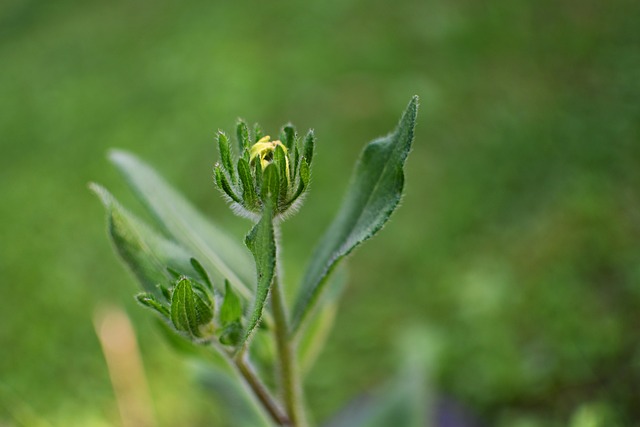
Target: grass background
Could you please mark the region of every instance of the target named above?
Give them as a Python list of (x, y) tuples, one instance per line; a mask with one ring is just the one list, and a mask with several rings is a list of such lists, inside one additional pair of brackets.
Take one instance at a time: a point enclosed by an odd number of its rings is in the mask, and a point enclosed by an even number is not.
[(422, 97), (415, 147), (408, 163), (406, 193), (402, 206), (384, 232), (350, 259), (351, 278), (331, 340), (307, 382), (313, 416), (322, 421), (363, 391), (381, 384), (395, 372), (395, 342), (407, 327), (427, 329), (442, 351), (429, 368), (435, 390), (460, 402), (488, 426), (564, 426), (587, 408), (607, 425), (639, 423), (640, 364), (640, 3), (629, 0), (599, 1), (350, 0), (251, 2), (162, 1), (3, 1), (0, 12), (0, 425), (100, 426), (116, 423), (117, 413), (105, 365), (90, 319), (95, 308), (107, 303), (124, 306), (135, 322), (161, 426), (224, 424), (218, 405), (193, 389), (189, 367), (164, 344), (149, 319), (133, 302), (134, 282), (115, 257), (105, 236), (102, 207), (85, 187), (92, 179), (104, 184), (137, 212), (141, 211), (104, 155), (110, 147), (125, 148), (148, 160), (209, 215), (240, 238), (251, 225), (231, 215), (212, 185), (211, 167), (215, 160), (214, 133), (219, 127), (230, 131), (239, 115), (273, 132), (290, 120), (302, 130), (313, 127), (319, 137), (312, 190), (304, 209), (284, 226), (285, 262), (294, 284), (313, 245), (337, 207), (357, 153), (366, 142), (392, 129), (411, 94)]

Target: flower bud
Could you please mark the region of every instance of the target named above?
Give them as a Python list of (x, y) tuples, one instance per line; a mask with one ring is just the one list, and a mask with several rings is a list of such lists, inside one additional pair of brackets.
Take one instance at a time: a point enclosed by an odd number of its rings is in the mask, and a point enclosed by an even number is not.
[(282, 217), (283, 214), (295, 211), (308, 187), (310, 178), (310, 161), (313, 154), (315, 139), (314, 133), (310, 130), (302, 143), (298, 137), (293, 126), (289, 124), (283, 127), (280, 140), (271, 140), (270, 136), (263, 136), (261, 128), (257, 124), (254, 128), (254, 144), (249, 147), (250, 135), (245, 122), (239, 121), (236, 133), (239, 147), (241, 152), (235, 170), (231, 167), (232, 157), (228, 141), (224, 132), (219, 132), (218, 144), (222, 161), (214, 166), (214, 175), (216, 184), (238, 214), (254, 218), (260, 215), (265, 205), (266, 198), (270, 198), (276, 215)]

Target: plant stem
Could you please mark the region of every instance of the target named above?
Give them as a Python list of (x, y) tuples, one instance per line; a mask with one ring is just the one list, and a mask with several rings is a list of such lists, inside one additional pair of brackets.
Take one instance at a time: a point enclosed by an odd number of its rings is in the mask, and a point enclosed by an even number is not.
[(280, 364), (280, 380), (285, 407), (289, 416), (292, 427), (307, 427), (303, 404), (303, 391), (298, 369), (294, 345), (290, 337), (284, 296), (277, 276), (275, 276), (273, 282), (271, 292), (271, 298), (274, 317), (275, 328), (274, 328)]
[(287, 426), (291, 424), (288, 416), (280, 407), (267, 388), (262, 382), (246, 358), (245, 353), (241, 351), (234, 359), (234, 363), (238, 370), (262, 405), (277, 424), (283, 426)]

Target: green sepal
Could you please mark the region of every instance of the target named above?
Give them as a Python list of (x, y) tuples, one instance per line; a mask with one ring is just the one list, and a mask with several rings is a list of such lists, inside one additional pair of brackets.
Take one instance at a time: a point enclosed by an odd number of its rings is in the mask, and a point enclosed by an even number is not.
[(245, 158), (241, 158), (238, 160), (237, 167), (238, 173), (243, 190), (242, 194), (244, 205), (247, 209), (252, 210), (256, 209), (257, 203), (257, 197), (249, 163)]
[(135, 297), (138, 302), (142, 305), (157, 312), (162, 316), (167, 319), (170, 317), (170, 313), (169, 309), (155, 298), (153, 294), (149, 293), (138, 293)]
[(235, 193), (222, 169), (219, 164), (214, 167), (215, 179), (216, 183), (221, 190), (232, 200), (237, 203), (241, 204), (241, 200)]
[(236, 184), (237, 180), (234, 169), (231, 154), (230, 145), (227, 135), (222, 131), (218, 131), (217, 137), (221, 161), (224, 168), (233, 183)]
[(248, 127), (245, 121), (239, 118), (236, 129), (236, 136), (240, 153), (244, 153), (244, 151), (250, 148), (249, 136), (249, 132)]
[(264, 137), (264, 133), (261, 127), (258, 123), (255, 123), (253, 129), (254, 138), (254, 142), (257, 142)]
[(295, 141), (295, 133), (296, 135), (295, 127), (289, 123), (283, 127), (281, 134), (281, 140), (286, 147), (288, 151), (292, 151)]
[(298, 170), (301, 158), (299, 148), (297, 142), (294, 147), (294, 155), (292, 167), (292, 172), (291, 176), (294, 177), (297, 175)]
[[(252, 309), (248, 325), (244, 332), (243, 343), (250, 337), (253, 331), (259, 323), (263, 313), (263, 310), (275, 272), (276, 256), (276, 249), (275, 236), (273, 222), (273, 200), (267, 196), (264, 203), (262, 216), (260, 220), (249, 233), (245, 239), (245, 243), (253, 255), (255, 259), (257, 283), (254, 300), (254, 305)], [(277, 170), (273, 164), (264, 169), (267, 171), (270, 169), (274, 172), (268, 173), (277, 175)]]
[(197, 259), (192, 257), (190, 260), (190, 262), (192, 266), (197, 273), (207, 286), (208, 290), (211, 291), (214, 289), (213, 284), (208, 274), (202, 265)]
[(165, 286), (161, 284), (157, 285), (157, 286), (160, 291), (161, 295), (163, 296), (166, 301), (166, 302), (170, 303), (171, 299), (171, 292), (168, 287)]
[(310, 129), (307, 134), (304, 141), (303, 152), (303, 156), (307, 161), (309, 166), (311, 165), (314, 152), (315, 145), (316, 139), (314, 131)]
[(280, 179), (278, 170), (278, 166), (274, 163), (270, 163), (263, 171), (262, 187), (261, 192), (261, 197), (264, 208), (268, 204), (270, 205), (272, 210), (276, 208), (280, 190)]
[(243, 314), (241, 302), (237, 295), (234, 292), (228, 281), (225, 281), (225, 295), (220, 310), (219, 319), (222, 326), (224, 327), (234, 322), (240, 322)]
[(262, 167), (259, 161), (255, 161), (254, 164), (254, 169), (255, 187), (257, 194), (262, 194), (262, 190), (263, 184), (262, 186), (263, 172)]
[(166, 269), (167, 271), (172, 277), (174, 281), (180, 278), (180, 277), (184, 274), (173, 268), (168, 266)]
[(275, 149), (274, 154), (274, 162), (278, 168), (279, 176), (279, 180), (278, 201), (284, 202), (286, 200), (289, 184), (289, 174), (287, 156), (282, 146), (278, 145)]
[(288, 200), (286, 206), (288, 207), (296, 201), (306, 189), (308, 187), (310, 180), (310, 169), (306, 161), (303, 157), (300, 164), (300, 169), (299, 182), (296, 191), (290, 200)]
[(213, 308), (210, 303), (198, 293), (194, 291), (192, 283), (190, 279), (186, 277), (181, 277), (173, 291), (171, 303), (170, 317), (175, 328), (180, 331), (185, 332), (193, 337), (203, 337), (202, 327), (208, 323), (213, 319)]

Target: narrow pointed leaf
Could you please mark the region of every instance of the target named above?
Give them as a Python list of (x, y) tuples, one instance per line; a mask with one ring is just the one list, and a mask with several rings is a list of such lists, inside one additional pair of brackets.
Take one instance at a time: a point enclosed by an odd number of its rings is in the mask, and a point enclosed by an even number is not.
[(300, 162), (300, 153), (297, 142), (294, 147), (294, 157), (293, 166), (292, 177), (296, 177)]
[(293, 125), (289, 124), (288, 124), (284, 126), (282, 133), (282, 141), (285, 146), (286, 146), (287, 150), (291, 151), (293, 148), (295, 140), (295, 129)]
[(171, 299), (171, 294), (168, 287), (160, 284), (159, 283), (158, 288), (162, 296), (164, 297), (165, 301), (170, 303)]
[(257, 193), (262, 194), (262, 186), (263, 172), (262, 167), (260, 163), (260, 161), (255, 161), (254, 166), (255, 187), (257, 192)]
[(234, 190), (228, 180), (226, 174), (222, 170), (222, 169), (218, 164), (214, 168), (215, 179), (216, 183), (221, 190), (232, 200), (237, 203), (241, 204), (242, 200), (236, 195)]
[(301, 161), (300, 172), (300, 177), (298, 185), (296, 191), (291, 198), (287, 203), (287, 207), (295, 202), (309, 185), (310, 177), (310, 172), (309, 167), (304, 157)]
[(220, 311), (220, 320), (222, 327), (234, 322), (240, 322), (243, 312), (241, 302), (237, 295), (234, 293), (233, 288), (229, 285), (228, 281), (225, 281), (225, 293), (223, 302)]
[[(276, 255), (276, 248), (273, 223), (273, 210), (272, 206), (273, 202), (270, 198), (266, 198), (264, 207), (262, 217), (246, 237), (245, 242), (247, 246), (254, 256), (256, 269), (257, 281), (257, 287), (255, 293), (254, 305), (250, 315), (250, 319), (244, 334), (243, 342), (247, 340), (260, 321), (267, 296), (275, 273)], [(275, 173), (277, 173), (275, 166), (270, 165), (265, 171), (272, 167)]]
[(404, 164), (412, 144), (417, 111), (417, 97), (413, 97), (404, 113), (396, 130), (388, 136), (375, 140), (367, 145), (357, 163), (344, 200), (337, 215), (316, 248), (305, 274), (295, 303), (293, 317), (293, 331), (297, 331), (305, 318), (314, 308), (323, 289), (327, 278), (337, 263), (361, 243), (374, 235), (381, 229), (397, 206), (401, 198), (404, 182)]
[(307, 159), (308, 164), (311, 165), (312, 160), (314, 152), (316, 138), (313, 130), (309, 130), (306, 136), (304, 141), (303, 152), (303, 157)]
[(249, 138), (249, 132), (247, 124), (241, 118), (238, 122), (236, 130), (236, 135), (240, 154), (242, 153), (250, 147)]
[(142, 305), (155, 311), (164, 317), (168, 319), (170, 315), (169, 309), (158, 301), (151, 293), (141, 293), (136, 295), (136, 300)]
[(222, 284), (224, 278), (228, 278), (232, 285), (243, 297), (248, 298), (251, 294), (249, 284), (253, 283), (253, 278), (246, 266), (251, 264), (250, 254), (232, 238), (212, 223), (208, 221), (180, 194), (175, 190), (149, 166), (131, 154), (121, 151), (113, 151), (110, 155), (111, 160), (125, 177), (137, 195), (164, 230), (202, 262), (212, 276), (214, 283)]
[(243, 191), (242, 195), (245, 206), (249, 208), (254, 208), (257, 204), (257, 195), (255, 191), (255, 187), (253, 181), (249, 164), (247, 160), (243, 158), (240, 158), (237, 165), (238, 174), (241, 182)]
[(217, 136), (218, 140), (218, 144), (221, 162), (225, 170), (233, 183), (237, 183), (235, 172), (233, 165), (230, 146), (228, 138), (224, 132), (219, 131)]
[(195, 271), (197, 272), (199, 277), (204, 281), (210, 291), (213, 291), (213, 284), (207, 272), (200, 262), (196, 259), (191, 257), (190, 262)]
[(120, 257), (138, 279), (144, 289), (156, 295), (160, 295), (157, 285), (161, 283), (169, 283), (173, 279), (167, 268), (178, 269), (192, 275), (193, 271), (189, 261), (191, 255), (183, 248), (152, 230), (149, 226), (124, 209), (107, 190), (96, 184), (91, 184), (90, 189), (100, 198), (107, 212), (108, 232), (117, 252)]

